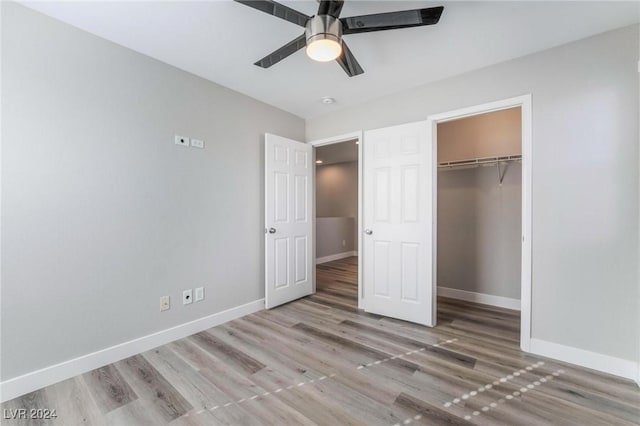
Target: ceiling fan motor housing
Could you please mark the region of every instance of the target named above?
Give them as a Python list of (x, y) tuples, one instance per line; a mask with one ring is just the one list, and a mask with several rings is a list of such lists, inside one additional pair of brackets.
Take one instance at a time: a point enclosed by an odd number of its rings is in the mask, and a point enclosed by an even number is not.
[(329, 15), (316, 15), (309, 19), (306, 24), (306, 41), (307, 45), (317, 40), (327, 39), (332, 40), (338, 43), (341, 43), (342, 33), (342, 24), (339, 19)]

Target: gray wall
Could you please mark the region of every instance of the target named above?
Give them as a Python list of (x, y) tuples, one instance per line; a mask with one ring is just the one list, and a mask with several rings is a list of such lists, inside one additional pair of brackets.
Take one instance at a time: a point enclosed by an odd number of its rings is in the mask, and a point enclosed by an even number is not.
[(355, 131), (377, 128), (425, 119), (428, 115), (529, 93), (533, 96), (533, 204), (532, 337), (634, 361), (639, 358), (638, 307), (638, 266), (638, 79), (639, 25), (634, 25), (434, 83), (307, 120), (307, 141)]
[[(339, 226), (340, 232), (333, 231), (323, 234), (319, 232), (326, 231), (330, 223), (317, 220), (316, 258), (358, 249), (357, 231), (358, 227), (358, 161), (338, 163), (316, 167), (316, 212), (317, 218), (326, 217), (332, 217), (353, 218), (353, 223), (349, 225), (344, 221)], [(348, 241), (345, 247), (352, 247), (347, 249), (342, 247), (342, 240)]]
[(520, 299), (521, 261), (521, 163), (509, 163), (502, 185), (499, 184), (496, 166), (461, 169), (442, 170), (438, 172), (437, 282), (439, 286), (516, 299)]
[(357, 217), (358, 209), (358, 162), (346, 162), (316, 167), (316, 213), (318, 217)]
[(356, 250), (355, 235), (355, 219), (350, 217), (321, 217), (316, 219), (316, 258), (321, 258), (327, 256), (343, 253)]
[[(4, 380), (264, 297), (263, 208), (263, 132), (269, 132), (300, 140), (305, 136), (302, 119), (19, 6), (2, 1), (2, 310), (2, 376)], [(205, 286), (206, 300), (184, 307), (181, 303), (181, 289)], [(205, 139), (206, 150), (173, 146), (174, 133)], [(172, 295), (172, 310), (159, 313), (160, 295)]]

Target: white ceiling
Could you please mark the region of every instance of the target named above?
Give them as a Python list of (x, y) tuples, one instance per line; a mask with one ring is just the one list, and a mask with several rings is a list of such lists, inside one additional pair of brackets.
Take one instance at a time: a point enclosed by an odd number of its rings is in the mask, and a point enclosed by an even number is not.
[[(303, 28), (231, 1), (115, 2), (22, 2), (27, 6), (92, 33), (305, 118), (493, 64), (637, 22), (640, 16), (640, 2), (521, 2), (381, 1), (346, 1), (342, 17), (390, 11), (444, 5), (445, 9), (439, 24), (432, 26), (345, 36), (346, 41), (366, 73), (350, 79), (336, 63), (318, 63), (310, 60), (302, 50), (266, 70), (252, 65), (255, 61), (300, 35)], [(317, 2), (299, 0), (282, 3), (313, 16), (317, 7)], [(326, 96), (334, 97), (337, 102), (332, 105), (324, 105), (319, 99)]]

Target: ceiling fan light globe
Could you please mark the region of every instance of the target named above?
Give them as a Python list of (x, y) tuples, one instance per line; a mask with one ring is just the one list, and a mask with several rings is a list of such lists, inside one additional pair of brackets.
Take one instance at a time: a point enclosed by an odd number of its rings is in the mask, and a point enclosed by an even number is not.
[(337, 59), (342, 53), (342, 46), (340, 42), (329, 38), (319, 38), (312, 41), (307, 44), (306, 51), (307, 55), (312, 59), (319, 62), (328, 62)]

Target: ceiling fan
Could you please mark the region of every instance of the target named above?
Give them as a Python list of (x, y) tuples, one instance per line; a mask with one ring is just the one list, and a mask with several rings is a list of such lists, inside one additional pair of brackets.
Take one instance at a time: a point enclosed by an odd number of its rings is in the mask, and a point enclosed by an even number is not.
[(317, 14), (311, 17), (274, 1), (270, 0), (234, 0), (240, 3), (290, 22), (305, 28), (305, 33), (253, 64), (264, 68), (268, 68), (306, 46), (306, 53), (312, 59), (322, 62), (336, 60), (350, 77), (362, 74), (364, 71), (351, 52), (343, 39), (343, 35), (356, 34), (377, 31), (397, 29), (437, 24), (444, 9), (443, 6), (401, 11), (339, 18), (345, 0), (320, 0)]

